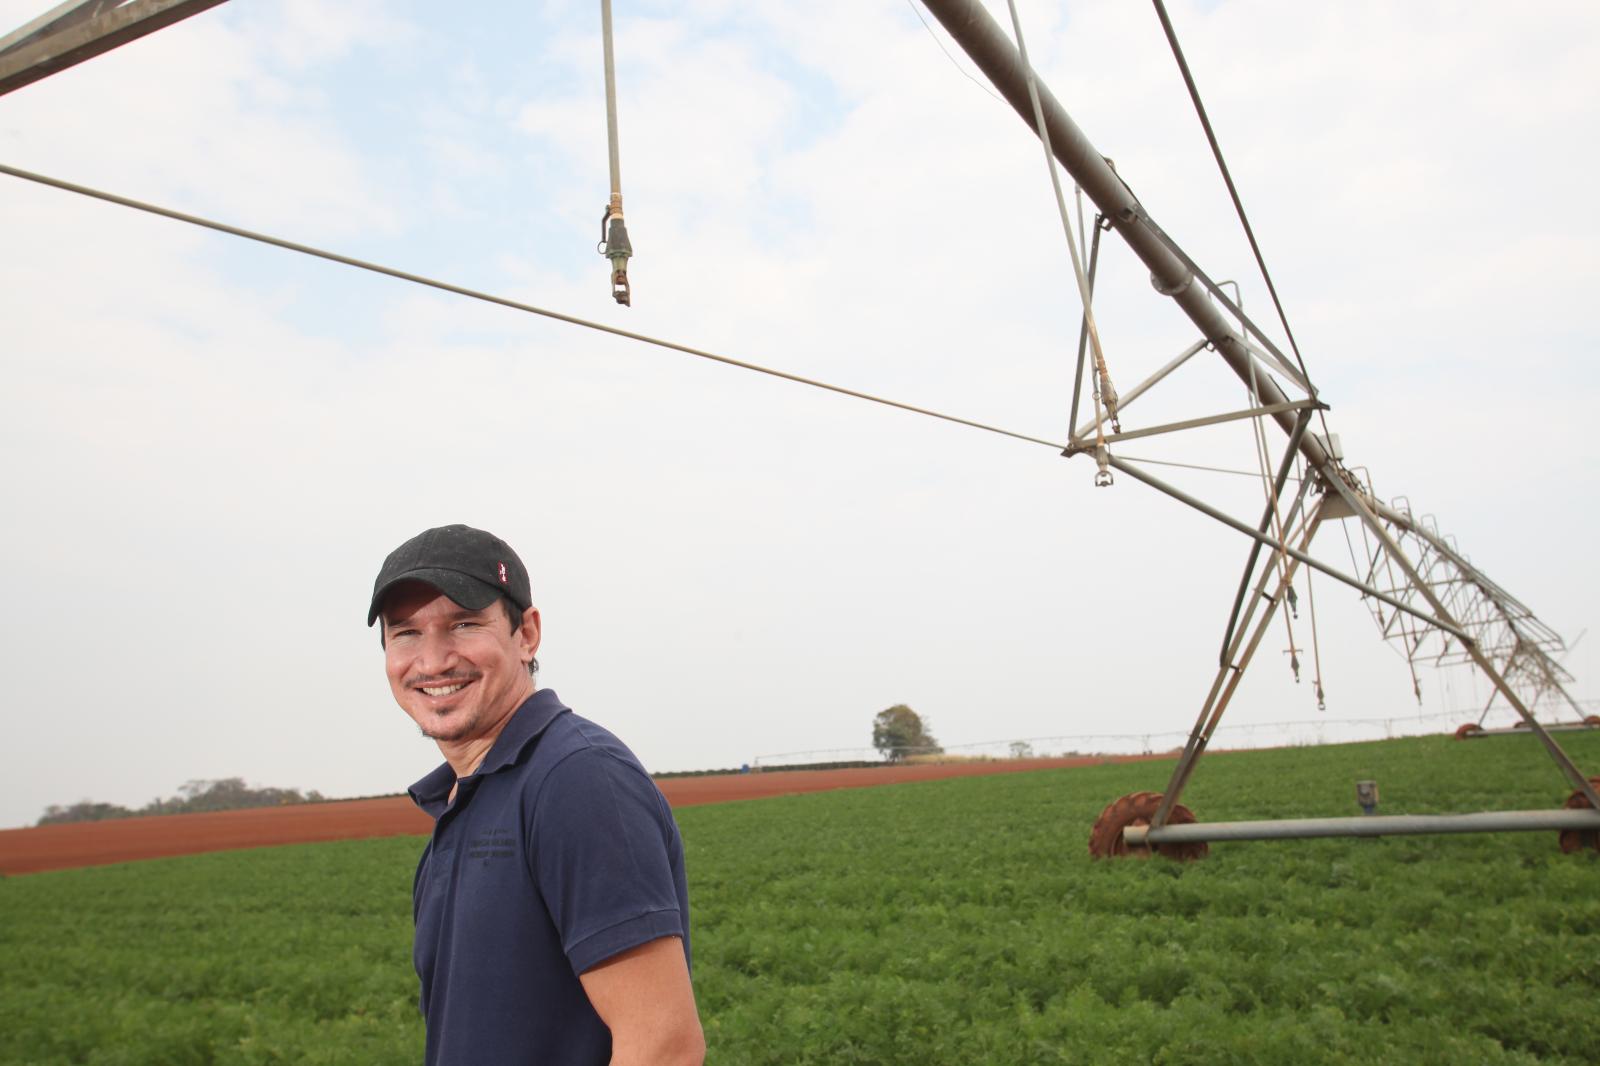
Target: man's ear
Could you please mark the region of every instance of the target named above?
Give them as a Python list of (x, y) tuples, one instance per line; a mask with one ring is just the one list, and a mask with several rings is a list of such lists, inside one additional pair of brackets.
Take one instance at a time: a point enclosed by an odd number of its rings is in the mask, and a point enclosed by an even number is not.
[(540, 644), (542, 635), (540, 614), (537, 608), (531, 606), (522, 613), (520, 626), (517, 631), (525, 657), (524, 662), (530, 661), (536, 654)]

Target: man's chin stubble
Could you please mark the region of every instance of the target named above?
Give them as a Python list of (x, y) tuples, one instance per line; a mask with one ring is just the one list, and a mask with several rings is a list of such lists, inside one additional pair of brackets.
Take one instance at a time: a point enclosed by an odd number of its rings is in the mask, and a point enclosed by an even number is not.
[(449, 741), (457, 739), (470, 732), (475, 725), (475, 720), (461, 720), (448, 717), (437, 721), (442, 728), (437, 727), (431, 728), (428, 724), (418, 723), (419, 733), (425, 738), (437, 741)]

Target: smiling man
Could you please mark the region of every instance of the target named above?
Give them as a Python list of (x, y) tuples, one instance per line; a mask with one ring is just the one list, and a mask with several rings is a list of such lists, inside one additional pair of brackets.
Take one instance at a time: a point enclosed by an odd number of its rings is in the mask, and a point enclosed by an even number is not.
[(415, 955), (429, 1064), (700, 1064), (705, 1048), (690, 981), (687, 892), (680, 835), (664, 798), (627, 747), (605, 729), (575, 714), (535, 682), (541, 626), (523, 563), (504, 541), (481, 530), (454, 524), (424, 531), (389, 554), (373, 586), (368, 625), (380, 620), (388, 680), (396, 701), (440, 750), (446, 762), (409, 789), (413, 800), (436, 821), (414, 881)]

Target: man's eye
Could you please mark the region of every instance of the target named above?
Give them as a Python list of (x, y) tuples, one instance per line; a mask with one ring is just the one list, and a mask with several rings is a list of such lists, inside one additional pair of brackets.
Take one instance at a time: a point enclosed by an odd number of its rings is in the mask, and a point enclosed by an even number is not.
[(462, 621), (455, 624), (455, 628), (459, 629), (466, 628), (476, 628), (480, 623), (473, 621)]
[(413, 629), (403, 629), (390, 632), (390, 639), (401, 639), (417, 636), (417, 631)]

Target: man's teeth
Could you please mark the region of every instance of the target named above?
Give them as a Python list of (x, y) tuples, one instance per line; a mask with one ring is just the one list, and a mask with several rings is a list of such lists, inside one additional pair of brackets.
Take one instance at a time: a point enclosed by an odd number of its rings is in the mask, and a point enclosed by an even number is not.
[(422, 691), (428, 695), (434, 697), (445, 696), (456, 692), (465, 687), (465, 683), (457, 683), (455, 684), (439, 687), (431, 687), (423, 686)]

